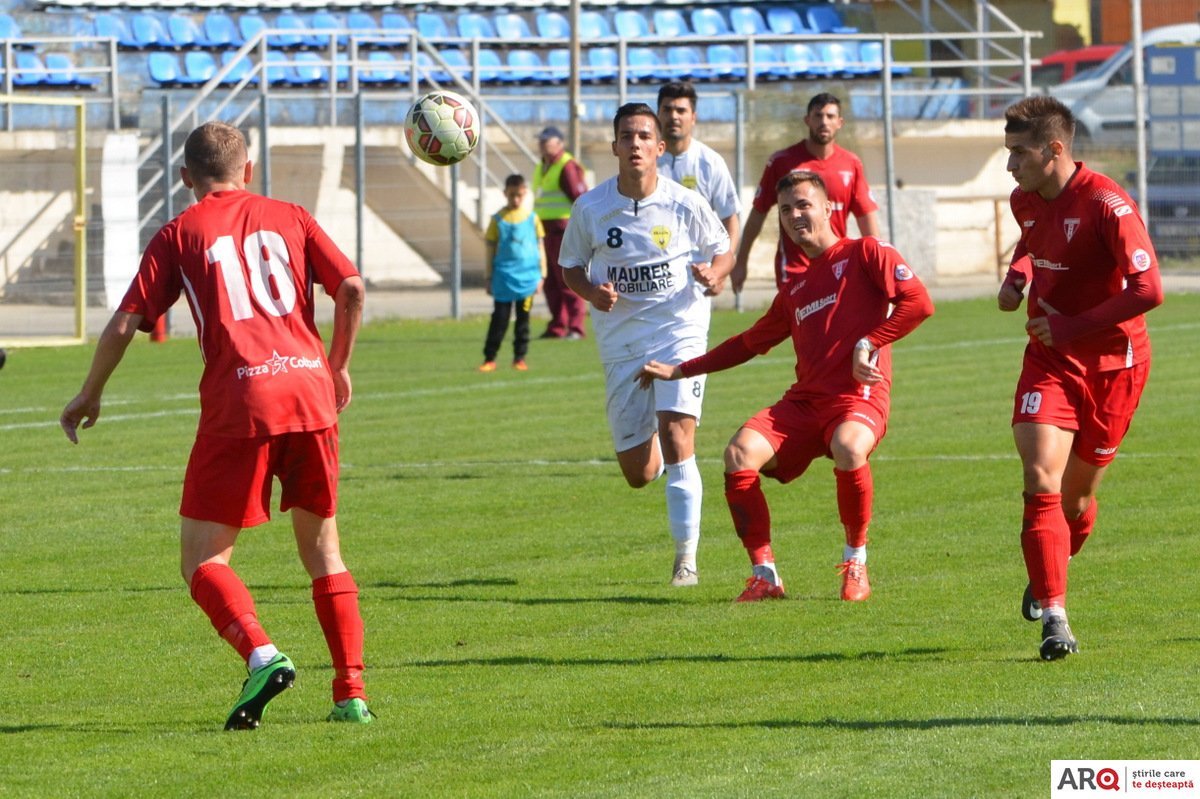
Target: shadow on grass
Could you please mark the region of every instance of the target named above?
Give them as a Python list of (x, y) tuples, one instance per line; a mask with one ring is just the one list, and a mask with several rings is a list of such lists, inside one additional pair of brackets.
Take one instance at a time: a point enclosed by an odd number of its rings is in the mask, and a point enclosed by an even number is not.
[(1081, 724), (1105, 724), (1121, 726), (1200, 726), (1200, 719), (1178, 717), (1144, 718), (1121, 716), (1090, 716), (1069, 715), (1065, 716), (992, 716), (915, 719), (859, 720), (830, 718), (809, 720), (794, 719), (729, 722), (654, 722), (638, 723), (610, 722), (600, 725), (606, 729), (618, 730), (717, 729), (840, 729), (853, 731), (900, 730), (929, 730), (962, 727), (1014, 726), (1019, 727), (1063, 727)]
[(518, 580), (511, 578), (469, 578), (456, 580), (408, 583), (392, 581), (380, 581), (370, 584), (370, 587), (381, 588), (396, 588), (400, 589), (413, 588), (445, 588), (468, 587), (513, 586), (518, 585)]
[(552, 605), (605, 604), (652, 605), (657, 606), (683, 604), (680, 600), (657, 597), (629, 596), (630, 595), (591, 597), (550, 597), (530, 598), (429, 595), (427, 596), (398, 596), (387, 598), (379, 598), (379, 601), (461, 603), (482, 603), (505, 604), (534, 607)]
[(91, 588), (85, 587), (28, 588), (0, 590), (0, 595), (20, 596), (25, 595), (71, 595), (94, 594), (176, 592), (186, 591), (181, 580), (178, 585), (164, 586), (136, 586), (132, 587), (108, 586)]
[(633, 658), (560, 658), (529, 656), (510, 656), (491, 658), (473, 658), (417, 661), (403, 664), (404, 667), (435, 668), (473, 666), (646, 666), (668, 663), (695, 663), (730, 664), (759, 662), (778, 663), (804, 663), (853, 662), (883, 660), (898, 661), (910, 659), (925, 659), (944, 654), (950, 650), (934, 648), (918, 648), (891, 652), (833, 653), (815, 653), (800, 655), (778, 655), (748, 656), (726, 655), (722, 653), (701, 654), (662, 655)]

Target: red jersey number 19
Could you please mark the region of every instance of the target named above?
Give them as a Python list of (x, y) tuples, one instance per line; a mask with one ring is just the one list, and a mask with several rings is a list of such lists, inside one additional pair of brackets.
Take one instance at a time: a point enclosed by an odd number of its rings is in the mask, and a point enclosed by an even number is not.
[(208, 261), (219, 265), (234, 321), (250, 319), (255, 313), (250, 298), (251, 290), (260, 307), (273, 316), (282, 317), (294, 310), (297, 294), (285, 242), (282, 236), (272, 231), (259, 231), (245, 238), (242, 247), (242, 254), (248, 267), (249, 281), (243, 271), (232, 236), (221, 236), (207, 251)]
[(1020, 413), (1027, 415), (1038, 414), (1042, 401), (1042, 395), (1039, 390), (1034, 392), (1027, 392), (1022, 395)]

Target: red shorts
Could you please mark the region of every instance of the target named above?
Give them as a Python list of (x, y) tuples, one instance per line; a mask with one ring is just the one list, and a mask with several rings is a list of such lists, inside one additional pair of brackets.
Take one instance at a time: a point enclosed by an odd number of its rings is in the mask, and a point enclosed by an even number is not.
[(1149, 374), (1149, 360), (1128, 368), (1101, 372), (1086, 373), (1064, 362), (1048, 358), (1031, 346), (1026, 351), (1014, 401), (1013, 424), (1022, 423), (1045, 424), (1076, 432), (1071, 450), (1080, 458), (1093, 466), (1107, 466), (1113, 459), (1130, 424)]
[(822, 399), (818, 402), (783, 399), (753, 416), (743, 426), (764, 435), (775, 452), (776, 468), (762, 473), (783, 483), (790, 482), (804, 473), (813, 460), (819, 457), (832, 457), (829, 446), (835, 430), (842, 422), (855, 421), (865, 424), (874, 431), (876, 447), (886, 434), (887, 412), (885, 403), (854, 397)]
[(298, 507), (325, 518), (332, 518), (336, 513), (338, 472), (338, 430), (336, 426), (319, 431), (290, 433), (246, 439), (198, 435), (186, 469), (180, 514), (185, 517), (243, 528), (258, 525), (270, 519), (272, 476), (278, 476), (281, 486), (280, 513)]

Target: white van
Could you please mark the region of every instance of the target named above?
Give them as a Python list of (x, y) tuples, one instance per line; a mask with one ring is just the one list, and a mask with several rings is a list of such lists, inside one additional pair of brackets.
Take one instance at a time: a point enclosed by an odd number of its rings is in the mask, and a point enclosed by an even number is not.
[[(1131, 45), (1127, 45), (1098, 66), (1080, 73), (1066, 82), (1050, 87), (1046, 91), (1069, 107), (1077, 119), (1077, 139), (1107, 146), (1131, 146), (1135, 140), (1135, 109), (1133, 99)], [(1169, 43), (1194, 44), (1200, 42), (1200, 23), (1187, 23), (1157, 28), (1143, 32), (1142, 42), (1145, 46)]]

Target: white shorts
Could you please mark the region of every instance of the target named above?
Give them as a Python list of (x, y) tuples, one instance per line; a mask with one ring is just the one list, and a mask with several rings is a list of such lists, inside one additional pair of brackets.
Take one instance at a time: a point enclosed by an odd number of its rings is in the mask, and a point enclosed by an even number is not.
[(605, 364), (606, 394), (606, 411), (615, 451), (622, 452), (646, 442), (659, 428), (657, 412), (665, 411), (676, 412), (694, 417), (699, 423), (707, 374), (673, 381), (656, 380), (651, 390), (641, 390), (636, 379), (643, 365), (651, 360), (675, 365), (705, 353), (704, 346), (673, 344), (648, 354), (645, 358)]

